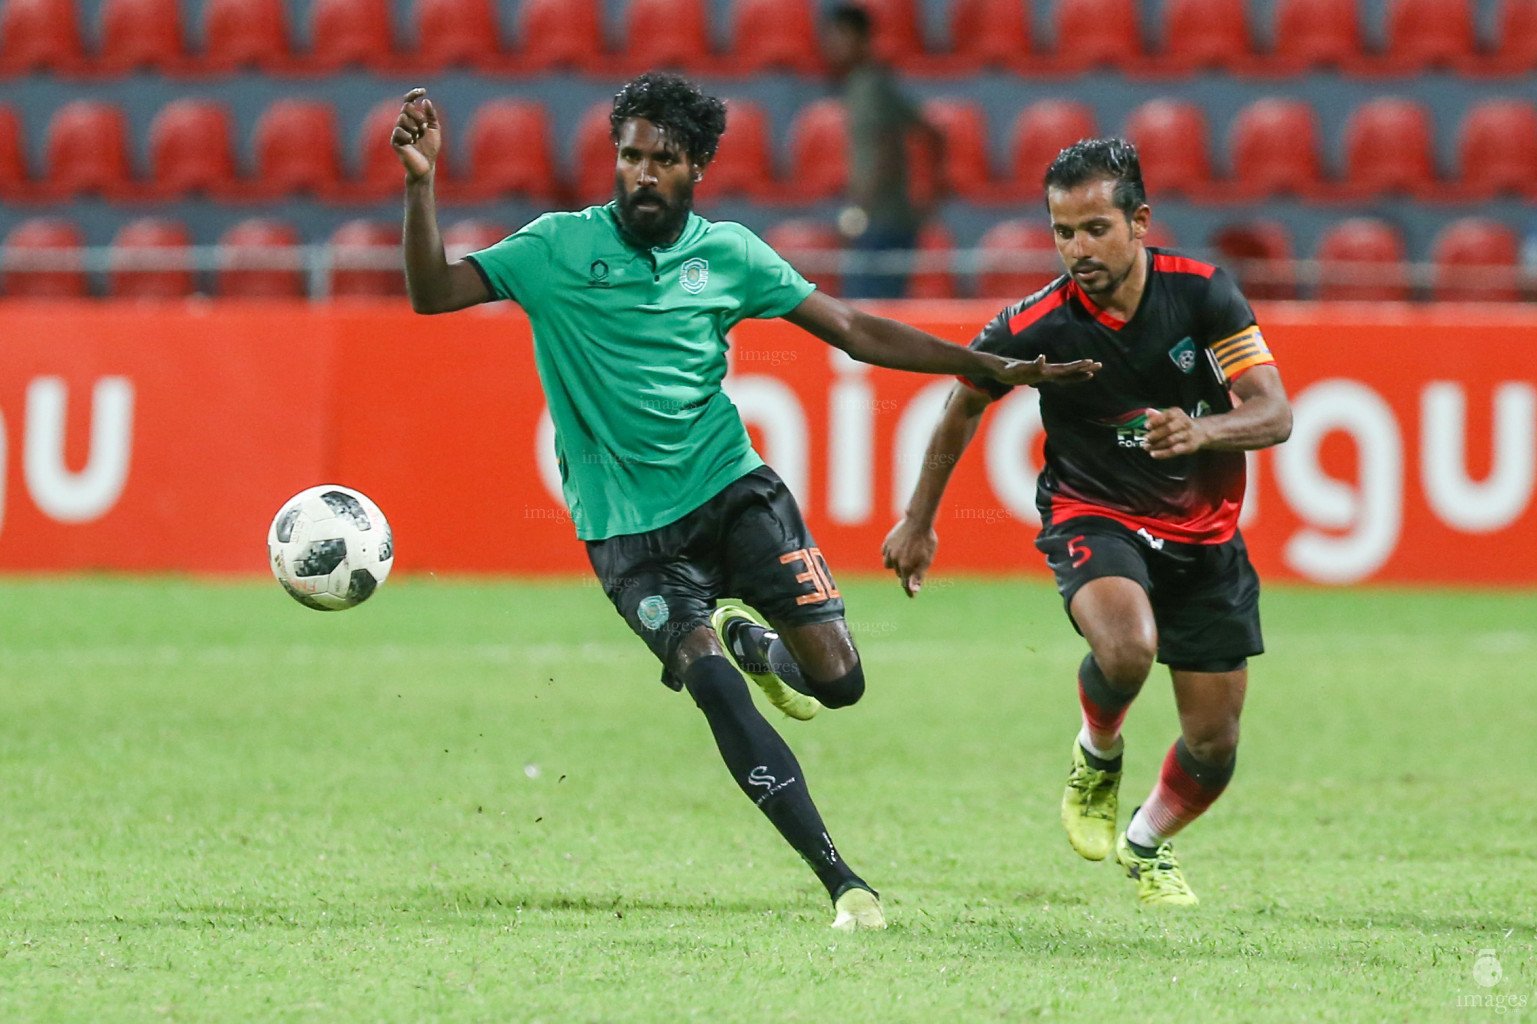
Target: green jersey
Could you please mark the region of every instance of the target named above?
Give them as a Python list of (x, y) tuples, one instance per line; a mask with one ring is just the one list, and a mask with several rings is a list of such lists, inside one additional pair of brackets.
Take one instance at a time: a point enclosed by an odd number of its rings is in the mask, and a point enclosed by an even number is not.
[(495, 297), (519, 302), (531, 320), (537, 368), (555, 429), (557, 453), (565, 497), (580, 539), (595, 540), (658, 529), (698, 508), (735, 479), (762, 465), (733, 404), (720, 389), (726, 370), (726, 332), (746, 317), (780, 317), (795, 308), (815, 289), (757, 236), (737, 223), (713, 223), (691, 213), (677, 242), (665, 248), (638, 249), (621, 235), (613, 204), (573, 213), (548, 213), (496, 245), (469, 256)]

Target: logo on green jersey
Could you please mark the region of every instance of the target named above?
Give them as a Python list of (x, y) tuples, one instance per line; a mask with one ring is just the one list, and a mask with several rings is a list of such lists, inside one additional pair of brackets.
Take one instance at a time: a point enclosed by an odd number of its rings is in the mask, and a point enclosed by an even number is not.
[(680, 270), (680, 282), (685, 291), (694, 295), (700, 294), (708, 284), (709, 270), (708, 262), (701, 258), (690, 258), (683, 263)]
[(1197, 360), (1197, 353), (1192, 338), (1185, 337), (1169, 350), (1169, 355), (1177, 367), (1185, 374), (1193, 373)]
[(637, 613), (642, 625), (649, 630), (654, 631), (658, 629), (668, 621), (670, 613), (665, 598), (659, 595), (652, 595), (643, 599), (639, 604)]
[(603, 259), (597, 259), (590, 264), (588, 287), (609, 287), (608, 279), (610, 271), (609, 265)]

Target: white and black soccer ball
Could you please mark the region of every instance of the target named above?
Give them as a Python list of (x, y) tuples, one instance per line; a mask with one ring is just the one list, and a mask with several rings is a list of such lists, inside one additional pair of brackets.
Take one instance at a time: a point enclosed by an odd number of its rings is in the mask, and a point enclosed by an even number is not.
[(275, 578), (296, 601), (315, 610), (338, 610), (350, 608), (367, 600), (388, 576), (392, 566), (394, 550), (391, 528), (377, 505), (362, 493), (339, 485), (322, 485), (303, 491), (284, 503), (274, 519), (268, 533), (269, 560)]

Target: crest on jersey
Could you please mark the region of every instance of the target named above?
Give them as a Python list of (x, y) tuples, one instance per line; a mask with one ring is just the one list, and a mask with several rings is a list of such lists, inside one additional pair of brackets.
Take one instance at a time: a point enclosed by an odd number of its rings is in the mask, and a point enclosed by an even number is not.
[(694, 295), (700, 294), (708, 284), (709, 272), (708, 262), (701, 258), (690, 258), (683, 263), (680, 270), (680, 282), (685, 291)]
[(1197, 353), (1192, 338), (1185, 337), (1169, 350), (1169, 355), (1177, 367), (1184, 373), (1188, 374), (1193, 372), (1197, 363)]

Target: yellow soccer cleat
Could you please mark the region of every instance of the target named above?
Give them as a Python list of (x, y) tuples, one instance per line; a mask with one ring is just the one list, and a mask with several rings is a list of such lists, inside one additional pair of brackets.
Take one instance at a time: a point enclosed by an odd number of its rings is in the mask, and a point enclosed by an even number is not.
[(1115, 843), (1119, 783), (1122, 772), (1095, 769), (1088, 763), (1085, 751), (1075, 737), (1073, 744), (1072, 766), (1061, 803), (1061, 819), (1071, 845), (1078, 854), (1091, 861), (1102, 861), (1109, 855)]
[(817, 699), (793, 689), (772, 672), (761, 673), (752, 671), (743, 665), (742, 658), (728, 640), (728, 626), (735, 621), (744, 621), (768, 629), (767, 625), (746, 609), (738, 605), (721, 604), (710, 615), (710, 623), (732, 660), (743, 674), (749, 677), (762, 691), (772, 705), (789, 717), (803, 721), (812, 719), (824, 707)]
[(884, 930), (887, 926), (878, 896), (867, 888), (853, 887), (841, 894), (834, 903), (836, 915), (831, 927), (836, 930), (851, 931), (866, 929)]
[(1123, 832), (1116, 843), (1116, 860), (1138, 884), (1138, 903), (1151, 906), (1195, 906), (1200, 901), (1186, 881), (1170, 841), (1163, 842), (1151, 857), (1143, 857), (1133, 850)]

